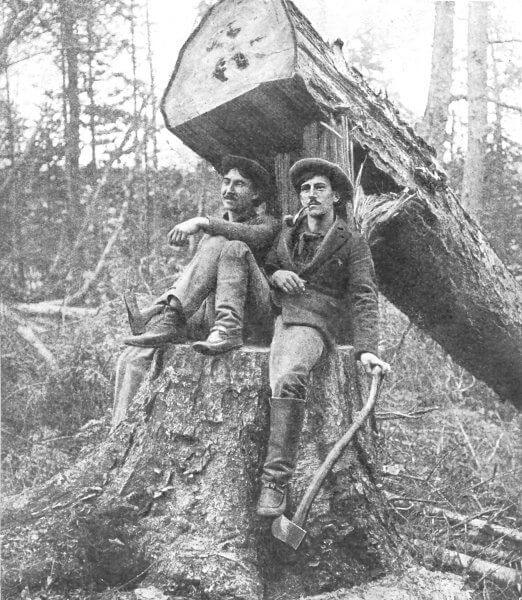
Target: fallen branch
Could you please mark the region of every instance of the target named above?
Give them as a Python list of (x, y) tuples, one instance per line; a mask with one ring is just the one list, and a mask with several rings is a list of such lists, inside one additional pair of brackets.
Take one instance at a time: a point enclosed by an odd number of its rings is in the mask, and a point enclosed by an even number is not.
[(443, 516), (450, 521), (462, 524), (468, 524), (488, 534), (502, 536), (518, 543), (522, 543), (522, 532), (515, 529), (507, 528), (502, 526), (489, 523), (481, 519), (468, 517), (459, 513), (440, 508), (434, 507), (430, 509), (430, 514)]
[[(521, 560), (521, 557), (513, 551), (509, 552), (509, 551), (502, 550), (489, 546), (484, 546), (470, 542), (460, 542), (459, 540), (458, 544), (463, 552), (467, 554), (475, 554), (479, 557), (492, 561), (501, 561), (505, 564), (515, 563)], [(460, 549), (456, 550), (460, 552)]]
[(61, 317), (83, 318), (96, 315), (99, 309), (98, 308), (80, 307), (73, 307), (64, 305), (64, 299), (56, 300), (31, 303), (19, 303), (13, 306), (16, 310), (29, 315), (49, 317)]
[(429, 552), (433, 552), (436, 558), (445, 566), (460, 568), (483, 578), (487, 578), (499, 584), (506, 586), (518, 586), (522, 585), (522, 572), (511, 568), (503, 566), (442, 547), (438, 546), (433, 546), (421, 540), (415, 539), (414, 544)]
[(441, 408), (436, 406), (411, 412), (412, 413), (405, 413), (394, 411), (383, 411), (375, 413), (376, 418), (384, 420), (397, 419), (415, 419), (419, 418), (423, 415)]
[(40, 357), (53, 369), (57, 368), (58, 364), (53, 354), (36, 334), (32, 325), (14, 312), (3, 303), (0, 306), (0, 315), (2, 316), (2, 320), (8, 319), (15, 324), (15, 330), (19, 336), (32, 346)]
[(34, 348), (37, 352), (47, 363), (53, 369), (57, 368), (58, 364), (53, 354), (37, 336), (31, 327), (24, 325), (18, 325), (16, 328), (17, 333)]

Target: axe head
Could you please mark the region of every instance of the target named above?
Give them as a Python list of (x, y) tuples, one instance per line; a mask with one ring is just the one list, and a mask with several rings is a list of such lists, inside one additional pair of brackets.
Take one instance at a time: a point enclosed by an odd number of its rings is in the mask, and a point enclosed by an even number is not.
[(290, 546), (296, 551), (306, 535), (306, 531), (283, 515), (282, 515), (274, 520), (271, 527), (272, 535), (284, 543)]

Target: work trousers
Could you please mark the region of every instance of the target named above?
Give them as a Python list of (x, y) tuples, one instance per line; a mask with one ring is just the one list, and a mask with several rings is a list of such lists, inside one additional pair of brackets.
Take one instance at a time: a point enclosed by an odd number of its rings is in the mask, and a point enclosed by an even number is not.
[[(232, 331), (242, 329), (243, 321), (247, 322), (249, 331), (266, 338), (271, 335), (271, 323), (270, 290), (268, 282), (248, 246), (244, 242), (228, 240), (221, 236), (204, 236), (194, 257), (171, 289), (167, 290), (156, 302), (166, 304), (170, 296), (178, 297), (188, 321), (188, 334), (193, 339), (205, 338), (211, 326), (220, 326)], [(128, 346), (117, 360), (112, 421), (112, 428), (125, 418), (128, 407), (138, 390), (151, 365), (155, 353), (164, 351), (158, 348), (143, 348)]]
[(298, 325), (285, 325), (280, 315), (276, 320), (270, 355), (269, 369), (270, 383), (273, 398), (287, 398), (304, 399), (311, 371), (318, 362), (322, 355), (325, 348), (325, 343), (323, 337), (319, 331), (313, 327)]

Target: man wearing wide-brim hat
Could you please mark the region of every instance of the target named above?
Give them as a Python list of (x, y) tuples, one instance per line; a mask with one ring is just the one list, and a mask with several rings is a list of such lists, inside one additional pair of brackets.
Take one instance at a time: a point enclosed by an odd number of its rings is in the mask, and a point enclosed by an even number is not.
[(123, 341), (130, 347), (120, 356), (117, 365), (114, 404), (112, 422), (114, 427), (124, 418), (128, 406), (150, 366), (156, 349), (196, 339), (192, 345), (193, 349), (204, 354), (219, 354), (242, 346), (245, 321), (258, 336), (271, 333), (272, 319), (269, 284), (260, 267), (280, 228), (279, 220), (267, 215), (257, 214), (256, 208), (268, 199), (271, 189), (270, 175), (265, 168), (256, 161), (242, 156), (229, 155), (224, 157), (221, 166), (221, 198), (224, 213), (222, 217), (198, 216), (178, 224), (168, 234), (169, 243), (181, 246), (190, 236), (203, 232), (203, 237), (192, 260), (182, 272), (172, 288), (168, 290), (146, 310), (140, 311), (132, 295), (127, 296), (126, 302), (132, 334)]
[(270, 382), (272, 393), (270, 413), (270, 433), (266, 457), (261, 478), (262, 486), (257, 511), (260, 516), (274, 517), (281, 515), (286, 507), (286, 486), (296, 466), (298, 444), (304, 418), (306, 393), (310, 372), (325, 351), (334, 344), (343, 311), (348, 308), (352, 316), (353, 344), (356, 354), (368, 373), (377, 368), (386, 370), (390, 367), (377, 357), (378, 329), (378, 306), (372, 259), (367, 242), (343, 217), (346, 213), (346, 203), (352, 202), (353, 188), (348, 177), (338, 165), (319, 158), (305, 158), (295, 163), (290, 170), (291, 181), (299, 197), (302, 209), (295, 218), (285, 223), (278, 240), (270, 252), (265, 264), (279, 309), (270, 353)]

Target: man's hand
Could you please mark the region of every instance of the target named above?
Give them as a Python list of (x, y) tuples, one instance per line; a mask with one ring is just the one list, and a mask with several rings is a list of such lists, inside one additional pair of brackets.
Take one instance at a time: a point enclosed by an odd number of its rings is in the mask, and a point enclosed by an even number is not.
[(359, 359), (363, 366), (367, 374), (372, 375), (377, 373), (379, 368), (381, 370), (383, 375), (391, 371), (391, 367), (389, 364), (382, 360), (372, 353), (368, 352), (364, 352), (360, 355)]
[(274, 286), (289, 294), (298, 294), (305, 291), (305, 281), (298, 276), (295, 272), (287, 270), (276, 270), (271, 277), (271, 281)]
[(179, 246), (183, 245), (187, 241), (188, 236), (196, 234), (209, 223), (208, 219), (205, 217), (194, 217), (176, 225), (168, 234), (167, 238), (170, 245)]

